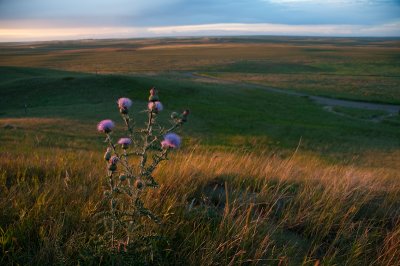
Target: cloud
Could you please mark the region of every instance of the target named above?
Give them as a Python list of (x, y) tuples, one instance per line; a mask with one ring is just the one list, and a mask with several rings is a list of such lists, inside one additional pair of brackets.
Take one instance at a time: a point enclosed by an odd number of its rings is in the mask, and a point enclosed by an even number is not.
[(10, 29), (0, 29), (0, 41), (4, 42), (9, 41), (59, 40), (78, 39), (107, 38), (124, 38), (147, 37), (172, 36), (202, 36), (245, 35), (285, 35), (308, 36), (378, 36), (382, 37), (391, 36), (396, 36), (400, 37), (400, 21), (394, 23), (370, 26), (362, 25), (298, 25), (278, 24), (258, 23), (254, 24), (236, 23), (226, 23), (178, 26), (144, 27), (97, 27), (65, 28), (61, 29), (57, 28)]
[[(57, 29), (61, 32), (66, 32), (72, 36), (74, 31), (79, 32), (78, 36), (99, 36), (97, 29), (113, 28), (118, 32), (123, 29), (134, 29), (139, 31), (133, 33), (143, 35), (153, 35), (163, 29), (161, 34), (165, 34), (173, 28), (175, 32), (183, 32), (179, 26), (191, 27), (193, 34), (204, 34), (208, 32), (215, 34), (228, 32), (232, 34), (253, 32), (263, 34), (275, 33), (283, 29), (286, 34), (302, 32), (314, 33), (314, 29), (320, 29), (322, 34), (329, 32), (337, 34), (345, 34), (350, 27), (355, 35), (359, 34), (356, 29), (362, 29), (361, 33), (365, 34), (369, 32), (380, 35), (390, 32), (398, 32), (393, 27), (383, 26), (392, 24), (400, 20), (400, 1), (396, 0), (150, 0), (70, 0), (66, 1), (56, 0), (0, 0), (0, 39), (4, 40), (13, 34), (20, 33), (18, 38), (23, 38), (21, 33), (24, 32), (32, 38), (34, 32), (41, 36), (41, 31), (57, 33), (51, 29)], [(207, 29), (195, 25), (208, 25)], [(385, 33), (376, 32), (381, 28)], [(237, 25), (253, 25), (246, 27)], [(92, 33), (86, 31), (93, 28)], [(62, 35), (54, 35), (58, 39)], [(221, 28), (223, 24), (227, 28)]]
[(125, 38), (147, 36), (146, 30), (141, 28), (125, 27), (110, 27), (106, 28), (100, 27), (84, 27), (80, 28), (65, 28), (61, 29), (57, 28), (45, 28), (23, 29), (0, 29), (0, 42), (32, 41), (62, 40), (82, 39), (105, 38)]
[(397, 23), (369, 26), (361, 25), (298, 25), (276, 24), (261, 23), (257, 24), (244, 24), (240, 23), (222, 24), (189, 25), (183, 26), (176, 26), (154, 27), (148, 29), (148, 31), (157, 35), (206, 35), (224, 34), (228, 35), (243, 34), (290, 35), (332, 36), (400, 36), (400, 22)]

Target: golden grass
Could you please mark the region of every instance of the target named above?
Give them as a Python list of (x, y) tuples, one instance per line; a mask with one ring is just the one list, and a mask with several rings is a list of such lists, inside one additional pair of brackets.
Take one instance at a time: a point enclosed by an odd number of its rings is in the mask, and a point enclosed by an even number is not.
[[(32, 49), (23, 46), (0, 55), (0, 65), (11, 66), (24, 66), (54, 68), (74, 71), (89, 72), (120, 73), (156, 71), (185, 70), (192, 70), (209, 66), (222, 65), (244, 60), (261, 60), (281, 63), (286, 62), (313, 64), (326, 63), (342, 63), (351, 58), (356, 61), (361, 60), (368, 62), (381, 62), (400, 52), (399, 48), (395, 47), (369, 46), (347, 46), (325, 45), (310, 43), (299, 44), (293, 43), (198, 43), (188, 42), (166, 44), (160, 43), (155, 39), (141, 42), (123, 41), (119, 43), (105, 44), (105, 48), (96, 46), (83, 48), (75, 45), (51, 49), (47, 47), (39, 47)], [(318, 52), (308, 52), (304, 49), (314, 49)], [(18, 49), (29, 53), (18, 53)], [(125, 45), (120, 47), (121, 43)]]
[[(8, 135), (13, 133), (28, 134), (40, 135), (46, 138), (48, 133), (55, 135), (60, 134), (72, 136), (80, 136), (84, 132), (90, 132), (84, 135), (92, 137), (96, 136), (96, 132), (93, 131), (94, 125), (89, 125), (80, 121), (71, 119), (57, 118), (47, 118), (33, 117), (31, 118), (4, 118), (0, 119), (0, 130), (4, 130), (1, 135)], [(77, 140), (81, 140), (81, 138), (77, 138)]]
[[(399, 262), (400, 227), (399, 218), (400, 181), (397, 170), (382, 168), (368, 169), (352, 166), (331, 165), (315, 157), (299, 153), (287, 159), (281, 159), (267, 153), (263, 154), (201, 151), (196, 148), (189, 152), (179, 152), (173, 155), (170, 161), (162, 165), (155, 174), (161, 185), (159, 189), (149, 191), (145, 196), (146, 205), (162, 218), (162, 226), (156, 226), (148, 221), (144, 223), (143, 233), (162, 235), (167, 241), (156, 244), (152, 249), (136, 256), (146, 261), (158, 264), (168, 261), (173, 264), (267, 264), (310, 265), (318, 261), (325, 264), (371, 264), (394, 265)], [(96, 261), (97, 257), (84, 257), (84, 252), (92, 252), (90, 241), (92, 235), (96, 233), (94, 214), (98, 208), (102, 188), (107, 184), (104, 175), (104, 167), (100, 154), (91, 152), (70, 152), (55, 150), (52, 154), (43, 156), (39, 153), (23, 154), (2, 153), (2, 159), (0, 164), (2, 223), (3, 236), (11, 234), (10, 240), (2, 245), (6, 252), (3, 261), (24, 263), (29, 256), (31, 261), (39, 263), (46, 261), (71, 263)], [(30, 245), (37, 251), (28, 256), (24, 251)]]
[[(400, 49), (394, 45), (396, 41), (379, 42), (362, 45), (354, 45), (353, 40), (336, 40), (331, 43), (317, 40), (297, 41), (261, 43), (208, 42), (207, 40), (150, 40), (129, 40), (67, 43), (63, 45), (55, 44), (38, 45), (33, 48), (29, 45), (12, 47), (5, 47), (4, 51), (0, 53), (0, 66), (36, 67), (60, 69), (78, 72), (105, 73), (154, 73), (174, 71), (215, 71), (227, 79), (257, 82), (282, 88), (294, 89), (333, 96), (349, 97), (357, 99), (391, 102), (398, 101), (399, 97), (398, 90), (399, 86), (398, 69), (394, 59), (400, 54)], [(259, 67), (255, 72), (260, 71), (264, 74), (256, 73), (223, 73), (225, 68), (234, 67), (228, 71), (239, 72), (249, 70), (240, 66), (244, 62), (259, 62)], [(301, 71), (301, 67), (314, 67), (313, 72)], [(235, 62), (239, 64), (239, 68), (235, 70)], [(290, 67), (294, 68), (294, 73), (290, 73)], [(288, 69), (278, 70), (286, 65)]]
[(66, 126), (66, 127), (70, 127), (73, 123), (73, 121), (70, 121), (66, 119), (56, 118), (48, 118), (34, 117), (32, 118), (4, 118), (0, 119), (0, 127), (4, 127), (8, 125), (13, 125), (18, 127), (31, 128), (41, 128), (44, 126), (53, 126), (58, 124), (62, 124)]

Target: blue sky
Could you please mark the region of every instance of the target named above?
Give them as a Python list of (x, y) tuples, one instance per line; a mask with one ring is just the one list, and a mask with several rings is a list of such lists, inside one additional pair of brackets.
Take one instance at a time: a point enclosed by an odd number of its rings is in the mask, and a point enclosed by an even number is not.
[(267, 0), (106, 0), (0, 0), (0, 41), (19, 41), (88, 38), (178, 36), (260, 34), (285, 35), (351, 36), (400, 36), (400, 0)]

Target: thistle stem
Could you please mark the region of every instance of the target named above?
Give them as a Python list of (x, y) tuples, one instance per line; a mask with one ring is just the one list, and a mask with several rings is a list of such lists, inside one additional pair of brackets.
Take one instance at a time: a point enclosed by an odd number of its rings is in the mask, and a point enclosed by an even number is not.
[(109, 145), (112, 149), (116, 157), (120, 160), (122, 165), (125, 169), (128, 174), (129, 172), (129, 175), (133, 175), (132, 169), (130, 169), (126, 160), (124, 161), (121, 160), (121, 157), (117, 151), (115, 146), (112, 141), (111, 137), (107, 132), (106, 137), (107, 135), (106, 139)]
[(153, 113), (150, 109), (148, 117), (148, 121), (147, 125), (146, 134), (144, 138), (143, 150), (142, 150), (140, 166), (141, 172), (141, 174), (143, 174), (147, 159), (147, 151), (149, 147), (149, 141), (150, 137), (152, 134), (152, 128), (154, 121), (153, 117)]

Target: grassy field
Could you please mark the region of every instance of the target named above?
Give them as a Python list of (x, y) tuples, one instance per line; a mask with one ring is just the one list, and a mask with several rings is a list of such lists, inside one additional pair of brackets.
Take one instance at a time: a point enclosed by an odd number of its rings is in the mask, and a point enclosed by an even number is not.
[(66, 41), (18, 44), (0, 44), (0, 66), (26, 66), (58, 69), (85, 72), (111, 73), (164, 72), (172, 71), (191, 72), (199, 72), (228, 79), (249, 81), (285, 89), (304, 91), (314, 94), (353, 99), (394, 103), (400, 103), (400, 39), (380, 38), (334, 38), (276, 37), (239, 37), (235, 38), (204, 38), (109, 40)]
[[(384, 80), (397, 77), (384, 77), (384, 72), (396, 76), (396, 62), (390, 60), (397, 51), (397, 40), (356, 39), (310, 39), (272, 38), (184, 39), (68, 42), (9, 45), (0, 54), (0, 154), (0, 228), (1, 264), (114, 264), (211, 265), (216, 264), (305, 265), (400, 265), (400, 168), (400, 121), (398, 116), (388, 116), (379, 121), (373, 119), (384, 114), (378, 111), (363, 111), (336, 107), (332, 113), (305, 97), (291, 96), (236, 84), (195, 82), (181, 74), (193, 71), (223, 75), (259, 75), (266, 63), (261, 60), (278, 60), (278, 54), (286, 55), (270, 66), (267, 75), (301, 75), (342, 70), (343, 78), (368, 68), (364, 60), (375, 60), (377, 67), (387, 64), (387, 68), (379, 70), (378, 78)], [(179, 133), (183, 138), (183, 146), (155, 171), (161, 188), (145, 192), (145, 204), (161, 218), (161, 226), (143, 219), (142, 235), (156, 236), (143, 251), (139, 238), (136, 248), (117, 254), (98, 248), (93, 236), (99, 234), (96, 217), (103, 189), (107, 186), (102, 155), (105, 148), (104, 139), (96, 130), (97, 121), (107, 118), (117, 121), (116, 136), (122, 134), (123, 122), (119, 117), (115, 101), (124, 96), (133, 99), (135, 114), (146, 108), (148, 91), (151, 86), (157, 87), (165, 109), (159, 116), (166, 122), (171, 112), (191, 108), (189, 121)], [(379, 96), (363, 98), (361, 90), (347, 97), (373, 101), (397, 102), (397, 91), (388, 86)], [(314, 60), (313, 49), (320, 50), (322, 45), (334, 50), (331, 60), (338, 60), (337, 65), (306, 63)], [(359, 67), (350, 64), (346, 70), (336, 54), (340, 49), (359, 58)], [(318, 92), (335, 96), (337, 92), (316, 85)], [(143, 115), (139, 114), (137, 124), (144, 123)], [(250, 57), (261, 59), (254, 65)], [(274, 53), (265, 47), (277, 47)]]
[(350, 117), (361, 119), (371, 120), (372, 119), (378, 119), (382, 117), (386, 117), (389, 116), (387, 112), (380, 110), (366, 110), (353, 108), (341, 107), (337, 106), (333, 108), (333, 111), (337, 112)]

